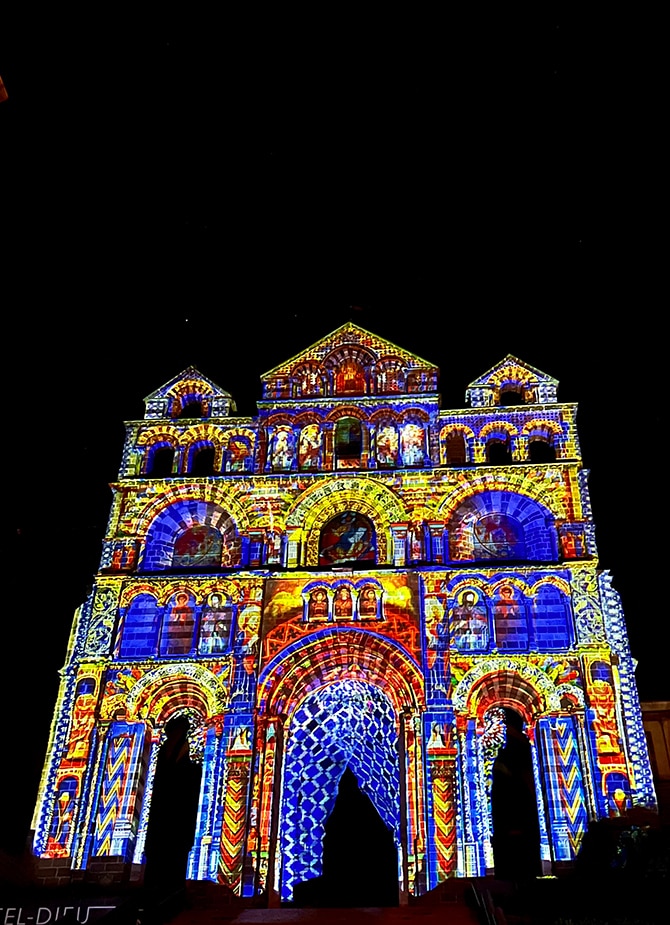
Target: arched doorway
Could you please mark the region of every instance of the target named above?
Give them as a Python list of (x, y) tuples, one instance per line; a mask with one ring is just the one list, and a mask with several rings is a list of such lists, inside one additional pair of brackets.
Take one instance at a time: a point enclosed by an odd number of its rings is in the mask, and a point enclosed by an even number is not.
[(164, 738), (159, 751), (151, 798), (151, 803), (145, 847), (146, 864), (144, 881), (146, 886), (153, 889), (169, 888), (174, 889), (185, 881), (188, 853), (193, 844), (200, 788), (201, 766), (191, 761), (188, 742), (189, 720), (188, 715), (182, 714), (168, 721), (165, 727)]
[(503, 742), (493, 762), (491, 790), (492, 844), (496, 878), (507, 880), (519, 880), (541, 875), (540, 834), (538, 814), (538, 802), (534, 779), (531, 745), (523, 730), (523, 719), (513, 708), (497, 708), (502, 715), (504, 726), (501, 737)]
[(371, 800), (361, 789), (353, 771), (347, 766), (340, 779), (335, 805), (325, 825), (322, 876), (296, 884), (294, 888), (294, 905), (306, 907), (369, 907), (394, 906), (398, 904), (398, 875), (397, 850), (393, 833), (383, 821)]
[[(340, 893), (338, 905), (368, 905), (385, 897), (388, 904), (396, 902), (399, 877), (400, 811), (400, 783), (397, 722), (390, 700), (378, 687), (367, 682), (349, 679), (336, 682), (309, 694), (298, 707), (289, 724), (285, 755), (281, 806), (280, 839), (282, 864), (281, 901), (317, 905), (319, 885), (327, 889), (342, 870), (356, 870), (355, 896)], [(380, 866), (369, 862), (370, 842), (388, 861)], [(392, 901), (388, 885), (392, 873), (395, 878), (396, 891)], [(329, 859), (335, 863), (330, 872), (323, 867)], [(387, 833), (386, 848), (382, 847), (384, 839), (379, 822)], [(394, 852), (388, 851), (389, 838), (393, 840)], [(300, 885), (323, 877), (320, 883)], [(357, 807), (358, 816), (351, 815)]]

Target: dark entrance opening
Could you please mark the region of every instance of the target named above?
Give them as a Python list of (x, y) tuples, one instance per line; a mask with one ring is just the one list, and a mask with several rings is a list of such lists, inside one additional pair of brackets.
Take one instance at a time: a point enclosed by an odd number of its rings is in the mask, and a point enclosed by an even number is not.
[(354, 773), (348, 767), (342, 776), (334, 808), (326, 823), (323, 847), (323, 876), (296, 884), (294, 891), (294, 904), (303, 907), (377, 907), (398, 905), (398, 859), (393, 833), (384, 823), (368, 796), (361, 791)]
[(193, 843), (200, 786), (201, 767), (190, 760), (188, 742), (188, 719), (183, 715), (168, 722), (165, 729), (166, 739), (160, 748), (155, 775), (145, 847), (146, 861), (144, 883), (149, 889), (174, 891), (185, 883), (188, 853)]
[(492, 797), (493, 849), (496, 878), (507, 880), (520, 880), (541, 875), (540, 840), (537, 799), (534, 780), (530, 743), (523, 731), (523, 721), (517, 712), (505, 707), (506, 743), (498, 753), (493, 766)]

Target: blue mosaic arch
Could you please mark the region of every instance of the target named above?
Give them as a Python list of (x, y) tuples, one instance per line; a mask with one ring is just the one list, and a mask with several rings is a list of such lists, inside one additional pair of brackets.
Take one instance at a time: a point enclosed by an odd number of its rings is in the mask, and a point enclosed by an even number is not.
[(228, 513), (218, 505), (211, 502), (192, 499), (177, 502), (165, 508), (151, 524), (147, 533), (145, 550), (140, 567), (140, 571), (152, 571), (169, 569), (175, 567), (215, 567), (240, 565), (242, 543), (232, 519)]
[(371, 800), (385, 824), (393, 831), (397, 846), (400, 838), (400, 787), (397, 724), (392, 706), (386, 695), (375, 685), (356, 680), (343, 680), (311, 693), (302, 702), (293, 716), (289, 727), (284, 765), (280, 831), (281, 855), (283, 863), (281, 893), (282, 901), (291, 901), (295, 884), (322, 875), (324, 826), (334, 806), (341, 777), (347, 767), (355, 774), (361, 789)]
[(558, 537), (552, 513), (538, 502), (524, 495), (508, 491), (492, 490), (472, 495), (462, 502), (454, 512), (448, 523), (448, 548), (447, 553), (449, 561), (483, 561), (493, 559), (546, 561), (554, 562), (558, 560)]
[(156, 652), (161, 613), (156, 599), (154, 595), (147, 592), (135, 596), (125, 612), (122, 611), (122, 618), (119, 630), (119, 638), (117, 642), (119, 658), (141, 658), (154, 656)]

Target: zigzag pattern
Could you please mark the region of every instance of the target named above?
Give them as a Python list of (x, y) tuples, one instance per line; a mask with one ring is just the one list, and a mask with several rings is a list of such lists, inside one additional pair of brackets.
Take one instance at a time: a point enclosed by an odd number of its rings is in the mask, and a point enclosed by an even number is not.
[(572, 723), (559, 720), (554, 724), (553, 731), (554, 751), (556, 758), (558, 788), (563, 817), (567, 825), (567, 832), (573, 857), (575, 856), (587, 827), (587, 818), (577, 744)]
[(221, 840), (221, 850), (219, 879), (237, 893), (241, 882), (242, 864), (242, 851), (244, 836), (246, 786), (248, 778), (248, 768), (236, 762), (236, 766), (229, 767), (227, 777)]
[(433, 778), (433, 809), (435, 828), (435, 861), (437, 881), (441, 882), (453, 871), (454, 867), (456, 833), (455, 826), (455, 818), (451, 783), (446, 777)]
[(92, 851), (92, 855), (104, 855), (110, 853), (113, 828), (120, 808), (122, 795), (126, 784), (128, 767), (131, 754), (131, 740), (126, 736), (120, 736), (111, 740), (108, 747), (107, 759), (105, 775), (101, 785), (95, 829), (94, 843)]

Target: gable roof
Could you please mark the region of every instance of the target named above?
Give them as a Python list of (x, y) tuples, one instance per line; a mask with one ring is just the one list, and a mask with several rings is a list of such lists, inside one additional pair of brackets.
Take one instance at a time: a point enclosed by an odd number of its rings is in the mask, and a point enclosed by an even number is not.
[(481, 407), (500, 404), (502, 392), (506, 390), (518, 393), (524, 404), (537, 403), (553, 403), (557, 401), (558, 380), (514, 356), (509, 354), (471, 383), (466, 390), (466, 402), (472, 407)]
[(558, 380), (525, 362), (508, 353), (504, 358), (475, 380), (469, 384), (469, 388), (485, 386), (501, 386), (509, 382), (527, 385), (543, 382), (558, 386)]
[(370, 353), (375, 361), (389, 356), (399, 360), (406, 369), (423, 369), (438, 370), (434, 364), (351, 322), (347, 322), (342, 325), (307, 348), (262, 375), (260, 380), (283, 375), (289, 375), (297, 367), (306, 362), (320, 362), (340, 347), (356, 345)]
[(236, 410), (235, 403), (230, 393), (223, 389), (193, 366), (189, 366), (157, 389), (144, 398), (146, 418), (176, 417), (183, 408), (185, 404), (192, 400), (203, 402), (203, 416), (225, 417)]
[(178, 386), (181, 390), (184, 386), (191, 385), (199, 391), (206, 395), (231, 397), (230, 393), (220, 387), (212, 380), (199, 371), (196, 367), (191, 365), (186, 368), (144, 398), (144, 401), (165, 397), (173, 394)]

